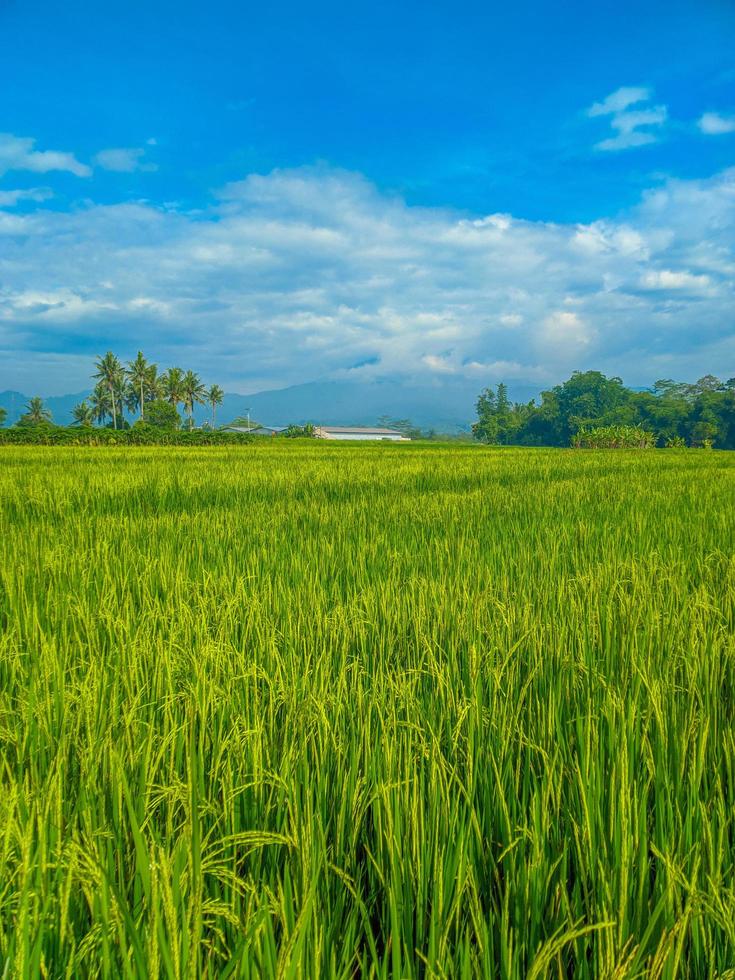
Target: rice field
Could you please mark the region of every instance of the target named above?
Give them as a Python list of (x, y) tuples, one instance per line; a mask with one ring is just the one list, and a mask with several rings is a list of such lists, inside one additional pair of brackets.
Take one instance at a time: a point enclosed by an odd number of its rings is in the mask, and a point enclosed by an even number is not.
[(232, 449), (0, 448), (0, 976), (167, 978), (614, 978), (735, 977), (735, 454), (699, 451), (599, 452), (422, 445), (334, 445), (284, 441)]

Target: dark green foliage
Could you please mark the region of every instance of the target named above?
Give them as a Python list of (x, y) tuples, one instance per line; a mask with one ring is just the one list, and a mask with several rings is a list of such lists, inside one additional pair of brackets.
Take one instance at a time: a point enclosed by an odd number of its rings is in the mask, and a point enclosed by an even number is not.
[(477, 406), (478, 422), (473, 425), (472, 430), (476, 439), (491, 444), (511, 444), (517, 441), (524, 422), (524, 406), (510, 403), (505, 384), (497, 384), (497, 390), (485, 389), (478, 398)]
[(149, 403), (145, 409), (145, 423), (137, 422), (136, 425), (145, 425), (159, 429), (171, 431), (179, 429), (181, 425), (181, 418), (175, 405), (169, 401), (162, 399), (158, 399)]
[(134, 446), (138, 445), (161, 446), (191, 446), (234, 445), (251, 443), (255, 440), (249, 434), (206, 429), (187, 431), (161, 428), (145, 423), (137, 423), (122, 430), (115, 430), (111, 427), (81, 426), (63, 427), (45, 423), (36, 425), (22, 426), (18, 425), (0, 432), (0, 445), (77, 446)]
[(475, 438), (489, 444), (567, 446), (580, 430), (611, 427), (640, 427), (653, 432), (657, 446), (664, 446), (677, 439), (690, 446), (712, 445), (722, 449), (735, 449), (735, 381), (722, 382), (710, 374), (691, 385), (677, 383), (667, 379), (656, 382), (651, 391), (635, 391), (625, 386), (619, 377), (608, 378), (598, 371), (575, 372), (566, 382), (542, 393), (540, 403), (514, 404), (509, 402), (504, 384), (480, 393), (477, 404), (478, 421), (472, 426)]

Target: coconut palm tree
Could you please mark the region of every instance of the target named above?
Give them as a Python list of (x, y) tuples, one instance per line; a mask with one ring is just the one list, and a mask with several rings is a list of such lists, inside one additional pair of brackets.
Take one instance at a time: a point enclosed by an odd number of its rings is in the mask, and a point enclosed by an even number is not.
[(85, 400), (73, 407), (72, 413), (75, 425), (87, 426), (91, 426), (94, 420), (94, 409)]
[(95, 363), (96, 371), (94, 375), (106, 388), (110, 395), (113, 423), (113, 428), (117, 429), (118, 405), (122, 408), (122, 390), (124, 378), (124, 372), (119, 360), (112, 352), (109, 351)]
[(157, 364), (149, 364), (146, 371), (146, 375), (144, 384), (145, 396), (145, 401), (151, 401), (159, 399), (163, 396), (162, 381), (162, 376), (158, 375)]
[(155, 365), (149, 365), (141, 351), (138, 351), (137, 355), (134, 361), (129, 362), (125, 372), (129, 385), (135, 392), (141, 420), (144, 420), (144, 409), (145, 393), (151, 366), (155, 369)]
[(140, 394), (135, 385), (128, 382), (124, 386), (121, 397), (122, 402), (126, 410), (132, 414), (140, 410)]
[(193, 429), (193, 412), (195, 404), (203, 404), (207, 396), (207, 389), (197, 374), (189, 369), (184, 376), (182, 383), (184, 398), (184, 406), (188, 417), (189, 429)]
[(222, 403), (224, 396), (223, 390), (217, 385), (213, 383), (206, 394), (206, 401), (211, 406), (212, 412), (212, 428), (215, 428), (216, 414), (216, 407)]
[(112, 401), (109, 392), (102, 382), (95, 387), (90, 399), (90, 403), (93, 419), (103, 425), (107, 417), (112, 415)]
[(165, 372), (161, 379), (161, 390), (164, 398), (176, 407), (180, 404), (184, 402), (184, 389), (183, 385), (184, 373), (179, 367), (172, 367)]
[(26, 412), (21, 417), (20, 422), (31, 425), (35, 425), (52, 421), (52, 416), (50, 411), (46, 409), (41, 398), (36, 396), (31, 398), (26, 406)]

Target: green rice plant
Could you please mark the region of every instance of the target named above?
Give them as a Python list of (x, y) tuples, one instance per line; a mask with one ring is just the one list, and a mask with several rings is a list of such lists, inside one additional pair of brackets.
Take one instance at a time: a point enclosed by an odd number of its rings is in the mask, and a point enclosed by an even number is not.
[(264, 439), (263, 444), (205, 447), (0, 447), (0, 971), (6, 977), (247, 978), (658, 978), (735, 976), (735, 567), (732, 515), (735, 463), (729, 453), (604, 453), (431, 444), (359, 445)]

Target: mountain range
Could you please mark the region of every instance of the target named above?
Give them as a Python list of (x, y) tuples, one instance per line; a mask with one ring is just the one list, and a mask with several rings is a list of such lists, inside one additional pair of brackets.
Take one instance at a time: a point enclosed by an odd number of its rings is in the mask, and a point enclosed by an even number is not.
[[(475, 404), (481, 385), (451, 381), (438, 385), (415, 385), (392, 380), (380, 380), (371, 382), (317, 381), (246, 395), (228, 392), (217, 410), (217, 425), (227, 424), (237, 418), (249, 415), (253, 421), (274, 426), (311, 422), (328, 425), (372, 425), (382, 416), (409, 420), (416, 426), (445, 433), (467, 432), (475, 417)], [(89, 391), (45, 398), (45, 404), (58, 424), (70, 424), (73, 407), (89, 396)], [(26, 394), (11, 390), (0, 392), (0, 406), (7, 410), (6, 426), (13, 424), (22, 414), (29, 399)], [(509, 395), (513, 400), (525, 402), (537, 396), (540, 390), (526, 385), (510, 387)], [(210, 418), (211, 412), (207, 406), (197, 406), (194, 417), (198, 423)]]

